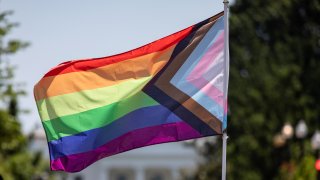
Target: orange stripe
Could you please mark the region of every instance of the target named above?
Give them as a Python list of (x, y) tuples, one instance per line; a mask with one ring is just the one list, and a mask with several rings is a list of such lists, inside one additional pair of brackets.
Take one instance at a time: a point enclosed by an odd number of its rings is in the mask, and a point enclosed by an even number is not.
[(124, 61), (90, 70), (58, 75), (59, 76), (54, 76), (46, 77), (42, 79), (36, 84), (35, 89), (35, 96), (36, 100), (40, 100), (46, 98), (59, 95), (76, 92), (84, 90), (94, 89), (102, 87), (114, 85), (131, 79), (138, 79), (144, 77), (152, 76), (156, 74), (167, 63), (170, 58), (174, 48), (175, 48), (176, 44), (165, 50), (130, 59)]

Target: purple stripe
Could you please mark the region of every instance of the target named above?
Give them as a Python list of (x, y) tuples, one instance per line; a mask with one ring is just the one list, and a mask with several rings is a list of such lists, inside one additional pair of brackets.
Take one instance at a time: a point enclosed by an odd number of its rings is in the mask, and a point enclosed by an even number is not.
[(173, 123), (145, 128), (136, 130), (123, 135), (118, 138), (111, 141), (94, 150), (82, 153), (67, 156), (56, 159), (51, 161), (51, 170), (57, 171), (61, 170), (69, 172), (76, 172), (80, 171), (95, 162), (105, 157), (109, 156), (130, 150), (142, 147), (160, 143), (180, 141), (190, 139), (202, 137), (202, 135), (200, 134), (186, 123), (184, 122), (176, 122), (178, 123)]

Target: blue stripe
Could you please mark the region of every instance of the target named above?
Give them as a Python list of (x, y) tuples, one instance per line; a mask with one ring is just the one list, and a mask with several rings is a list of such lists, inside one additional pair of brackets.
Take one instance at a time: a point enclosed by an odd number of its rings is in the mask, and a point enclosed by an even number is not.
[(131, 131), (143, 128), (164, 124), (178, 122), (182, 121), (178, 117), (165, 107), (161, 105), (156, 106), (144, 107), (129, 113), (108, 125), (103, 127), (90, 130), (86, 131), (70, 136), (63, 137), (57, 140), (54, 140), (48, 143), (50, 149), (51, 155), (50, 153), (51, 160), (68, 155), (80, 153), (96, 149), (98, 147), (118, 137)]

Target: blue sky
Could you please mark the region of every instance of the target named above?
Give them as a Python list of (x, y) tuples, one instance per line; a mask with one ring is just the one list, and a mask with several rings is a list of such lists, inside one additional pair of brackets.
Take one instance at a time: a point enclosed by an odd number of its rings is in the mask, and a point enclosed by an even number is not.
[(71, 60), (106, 56), (123, 52), (135, 48), (163, 37), (185, 28), (209, 17), (223, 10), (223, 0), (170, 0), (155, 1), (141, 0), (130, 1), (118, 0), (114, 1), (102, 0), (70, 0), (66, 1), (58, 0), (53, 1), (45, 0), (0, 0), (0, 11), (7, 10), (13, 10), (15, 14), (10, 17), (11, 21), (20, 23), (20, 26), (11, 32), (10, 37), (27, 41), (31, 43), (30, 47), (10, 57), (11, 63), (17, 66), (16, 75), (16, 82), (26, 82), (25, 89), (29, 95), (20, 99), (20, 106), (24, 109), (30, 110), (30, 113), (21, 115), (20, 118), (23, 126), (24, 132), (28, 132), (33, 128), (36, 123), (40, 124), (40, 119), (38, 115), (32, 93), (34, 84), (51, 68), (62, 62)]

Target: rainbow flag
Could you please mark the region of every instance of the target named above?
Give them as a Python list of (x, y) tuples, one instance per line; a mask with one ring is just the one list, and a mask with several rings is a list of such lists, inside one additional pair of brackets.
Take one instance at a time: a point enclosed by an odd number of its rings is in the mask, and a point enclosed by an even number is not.
[(172, 142), (214, 135), (220, 135), (226, 127), (226, 117), (227, 101), (225, 97), (228, 80), (225, 70), (226, 66), (224, 62), (224, 43), (223, 12), (211, 18), (173, 34), (136, 49), (117, 55), (106, 57), (65, 62), (52, 69), (35, 85), (34, 94), (39, 113), (45, 130), (49, 148), (51, 169), (72, 172), (80, 171), (99, 159), (140, 147), (167, 142)]

